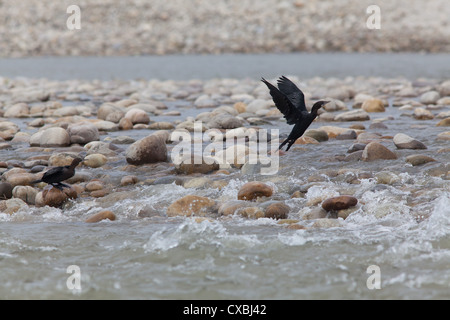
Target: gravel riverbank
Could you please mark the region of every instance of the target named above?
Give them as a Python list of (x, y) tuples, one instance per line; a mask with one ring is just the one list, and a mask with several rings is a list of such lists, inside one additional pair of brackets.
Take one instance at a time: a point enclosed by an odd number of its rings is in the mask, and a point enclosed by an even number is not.
[(365, 11), (374, 1), (364, 0), (329, 1), (275, 0), (251, 1), (206, 1), (164, 0), (146, 1), (136, 0), (124, 2), (113, 0), (105, 1), (85, 0), (75, 3), (81, 8), (81, 30), (69, 30), (66, 25), (69, 14), (65, 11), (74, 1), (43, 1), (33, 0), (23, 1), (1, 0), (0, 8), (0, 56), (5, 57), (81, 55), (109, 56), (122, 55), (249, 53), (324, 52), (334, 51), (349, 52), (450, 52), (450, 26), (449, 22), (450, 8), (446, 0), (427, 2), (418, 0), (410, 1), (376, 1), (381, 11), (381, 29), (369, 30), (365, 24), (369, 16)]

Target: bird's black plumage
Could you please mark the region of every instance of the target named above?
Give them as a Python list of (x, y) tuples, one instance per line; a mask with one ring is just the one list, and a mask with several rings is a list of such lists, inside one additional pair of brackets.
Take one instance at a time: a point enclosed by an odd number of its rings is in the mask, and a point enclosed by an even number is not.
[(32, 182), (34, 183), (45, 182), (54, 186), (60, 189), (63, 187), (67, 187), (67, 185), (63, 184), (62, 181), (66, 180), (74, 176), (75, 172), (75, 168), (79, 163), (83, 161), (83, 159), (77, 157), (72, 161), (71, 165), (65, 166), (61, 166), (55, 167), (45, 172), (41, 179)]
[(261, 81), (265, 83), (269, 89), (274, 102), (276, 106), (284, 116), (288, 124), (295, 126), (286, 140), (280, 145), (279, 150), (285, 145), (288, 144), (286, 151), (288, 151), (294, 142), (303, 135), (303, 134), (317, 116), (317, 111), (325, 104), (329, 101), (319, 101), (314, 104), (310, 112), (307, 111), (303, 92), (290, 80), (286, 77), (282, 75), (277, 82), (278, 88), (273, 85), (263, 78)]

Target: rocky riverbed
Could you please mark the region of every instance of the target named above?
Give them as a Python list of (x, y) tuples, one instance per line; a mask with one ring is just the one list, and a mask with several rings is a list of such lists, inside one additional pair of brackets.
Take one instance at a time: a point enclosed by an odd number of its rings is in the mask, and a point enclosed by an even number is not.
[[(399, 197), (408, 203), (409, 212), (420, 221), (430, 213), (423, 209), (430, 200), (448, 191), (449, 168), (450, 82), (427, 79), (410, 80), (374, 78), (321, 79), (317, 78), (302, 80), (292, 77), (304, 89), (308, 106), (318, 99), (331, 99), (313, 125), (288, 153), (275, 153), (280, 141), (290, 130), (262, 84), (255, 80), (222, 79), (179, 81), (54, 81), (42, 79), (1, 79), (1, 140), (1, 210), (13, 219), (17, 215), (31, 213), (31, 217), (39, 216), (40, 207), (52, 206), (63, 212), (77, 203), (89, 202), (92, 212), (108, 208), (107, 218), (122, 219), (152, 217), (193, 216), (217, 218), (236, 214), (251, 218), (295, 219), (288, 222), (303, 227), (309, 219), (345, 218), (353, 212), (370, 210), (360, 187), (370, 182), (375, 190), (394, 189), (407, 194)], [(186, 189), (186, 196), (170, 200), (163, 198), (145, 205), (135, 212), (115, 212), (110, 205), (136, 195), (147, 186), (171, 185)], [(75, 176), (66, 182), (73, 185), (71, 190), (60, 191), (45, 184), (31, 185), (50, 167), (69, 164), (81, 152), (88, 152)], [(187, 155), (176, 153), (182, 133), (189, 138)], [(220, 135), (220, 144), (214, 144), (207, 157), (201, 155), (215, 133)], [(277, 161), (275, 171), (263, 175), (264, 161)], [(253, 151), (256, 145), (268, 141), (265, 153)], [(336, 208), (327, 201), (341, 195), (352, 197), (336, 198)], [(249, 161), (252, 154), (257, 156), (258, 161)], [(82, 215), (79, 220), (91, 219)], [(341, 207), (342, 201), (350, 203)], [(236, 196), (226, 196), (230, 192)]]
[[(0, 222), (0, 260), (2, 264), (0, 296), (7, 298), (188, 299), (197, 298), (218, 299), (385, 298), (447, 299), (450, 275), (448, 270), (450, 111), (450, 84), (449, 80), (360, 77), (303, 79), (287, 75), (304, 91), (308, 107), (319, 99), (331, 100), (307, 132), (286, 154), (273, 152), (291, 129), (274, 106), (267, 89), (258, 79), (221, 79), (176, 81), (142, 80), (73, 80), (61, 81), (27, 78), (0, 78)], [(50, 168), (68, 164), (81, 153), (87, 155), (62, 191), (43, 183), (31, 184)], [(381, 267), (381, 290), (370, 290), (366, 284), (368, 265)], [(82, 288), (75, 292), (67, 286), (67, 266), (80, 266)], [(192, 153), (178, 153), (183, 146)]]
[(380, 8), (380, 29), (368, 29), (366, 23), (372, 13), (366, 13), (367, 8), (375, 3), (369, 0), (319, 1), (288, 0), (284, 1), (268, 0), (259, 1), (241, 0), (210, 2), (206, 1), (162, 0), (144, 1), (136, 0), (124, 2), (115, 0), (105, 1), (84, 0), (75, 2), (81, 10), (80, 29), (68, 30), (67, 19), (71, 21), (67, 8), (75, 3), (68, 0), (54, 2), (33, 0), (24, 1), (4, 0), (0, 2), (0, 56), (5, 57), (85, 55), (115, 56), (119, 55), (248, 53), (315, 52), (339, 51), (344, 52), (450, 52), (450, 27), (448, 20), (450, 9), (446, 0), (436, 0), (429, 3), (420, 0), (380, 1), (376, 3)]

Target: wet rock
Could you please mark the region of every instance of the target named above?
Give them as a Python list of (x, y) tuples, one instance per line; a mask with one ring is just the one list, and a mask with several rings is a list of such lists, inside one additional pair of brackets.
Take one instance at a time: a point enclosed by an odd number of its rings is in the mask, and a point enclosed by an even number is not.
[(241, 168), (247, 161), (247, 157), (250, 152), (250, 148), (245, 145), (240, 144), (236, 144), (225, 149), (219, 151), (215, 153), (214, 159), (220, 164), (221, 168), (226, 168), (231, 165), (237, 168)]
[(406, 161), (414, 166), (416, 166), (424, 164), (431, 162), (435, 162), (436, 160), (431, 157), (424, 155), (411, 155), (406, 157)]
[(89, 217), (85, 222), (88, 223), (95, 223), (104, 220), (108, 219), (111, 221), (112, 221), (116, 220), (116, 216), (113, 212), (108, 210), (104, 210), (104, 211), (99, 212)]
[(67, 106), (65, 107), (59, 108), (53, 111), (52, 116), (57, 117), (64, 117), (77, 115), (80, 113), (77, 109), (76, 107), (71, 106)]
[(7, 108), (4, 114), (5, 119), (6, 118), (21, 118), (28, 117), (29, 113), (29, 106), (25, 103), (17, 103)]
[(443, 119), (436, 124), (436, 126), (450, 126), (450, 117)]
[(170, 205), (167, 209), (167, 214), (169, 217), (180, 216), (204, 216), (215, 212), (215, 201), (210, 199), (206, 197), (197, 196), (193, 195), (189, 195), (177, 200)]
[(299, 138), (293, 143), (296, 145), (314, 144), (319, 144), (319, 142), (315, 139), (311, 137), (305, 136), (303, 136)]
[(326, 211), (321, 207), (313, 207), (312, 209), (306, 212), (301, 214), (301, 218), (304, 220), (312, 220), (325, 218), (328, 216), (328, 212)]
[(194, 178), (184, 181), (183, 187), (186, 188), (201, 188), (210, 187), (212, 183), (212, 180), (208, 178), (204, 177), (200, 177), (198, 178)]
[(311, 137), (312, 138), (319, 142), (329, 141), (329, 137), (326, 131), (322, 130), (312, 129), (310, 129), (306, 131), (303, 136)]
[(10, 141), (13, 143), (29, 143), (30, 137), (31, 137), (30, 134), (23, 132), (17, 132), (14, 136), (14, 138)]
[(210, 128), (225, 129), (231, 129), (238, 128), (243, 126), (245, 122), (242, 120), (236, 117), (229, 114), (223, 113), (222, 113), (215, 116), (210, 120), (207, 122), (206, 126)]
[(300, 222), (300, 220), (296, 219), (281, 219), (276, 223), (279, 225), (287, 225), (296, 224)]
[(30, 137), (30, 146), (53, 147), (64, 147), (70, 145), (70, 137), (67, 131), (60, 127), (53, 127), (38, 132), (34, 134)]
[(153, 113), (154, 115), (157, 111), (159, 106), (160, 107), (163, 107), (164, 105), (162, 104), (158, 105), (153, 104), (156, 103), (157, 104), (157, 102), (153, 102), (155, 103), (143, 103), (132, 104), (128, 106), (129, 110), (130, 108), (143, 110), (144, 111), (148, 113)]
[(295, 223), (291, 224), (290, 223), (287, 227), (288, 229), (295, 230), (303, 230), (308, 229), (305, 226)]
[(233, 106), (234, 108), (239, 114), (242, 113), (246, 112), (246, 107), (247, 105), (245, 103), (241, 102), (236, 102)]
[(423, 108), (415, 108), (414, 111), (414, 118), (418, 119), (419, 120), (429, 120), (434, 118), (433, 114), (428, 110)]
[(209, 95), (201, 95), (194, 101), (194, 105), (198, 108), (211, 108), (217, 106), (217, 102), (210, 97)]
[(345, 132), (349, 130), (346, 128), (339, 127), (335, 126), (323, 126), (318, 129), (324, 131), (328, 134), (329, 138), (335, 138), (340, 134)]
[(362, 109), (363, 110), (370, 113), (375, 112), (384, 112), (385, 110), (385, 108), (382, 100), (378, 99), (371, 99), (364, 101), (361, 107)]
[(397, 159), (397, 155), (390, 150), (384, 146), (377, 142), (370, 142), (365, 148), (363, 151), (362, 158), (363, 161), (372, 161), (382, 159), (386, 160)]
[(78, 154), (74, 153), (71, 153), (63, 152), (61, 153), (56, 153), (51, 155), (48, 161), (48, 165), (51, 166), (66, 166), (71, 164), (74, 159), (78, 157)]
[(248, 104), (245, 111), (251, 113), (256, 114), (258, 111), (263, 110), (269, 110), (273, 103), (272, 101), (261, 99), (255, 99)]
[(245, 208), (240, 208), (236, 210), (236, 214), (246, 218), (252, 219), (256, 219), (264, 217), (265, 215), (264, 211), (261, 208), (257, 207), (243, 207)]
[(333, 197), (325, 200), (322, 204), (322, 208), (327, 212), (332, 211), (336, 211), (351, 208), (349, 207), (355, 206), (359, 202), (358, 201), (355, 197), (346, 195), (342, 195), (342, 196)]
[(337, 140), (355, 140), (357, 138), (357, 134), (355, 130), (348, 130), (342, 133), (341, 133), (337, 136), (336, 137)]
[(183, 179), (176, 176), (164, 176), (154, 180), (153, 184), (155, 185), (164, 184), (168, 184), (183, 185), (184, 181)]
[(188, 174), (199, 173), (206, 174), (219, 169), (219, 164), (214, 158), (202, 156), (203, 155), (198, 155), (192, 154), (194, 155), (187, 155), (174, 159), (175, 169), (177, 173), (182, 174)]
[(287, 205), (281, 202), (277, 202), (277, 203), (270, 204), (266, 209), (264, 215), (264, 217), (268, 218), (277, 219), (285, 219), (287, 218), (290, 211), (290, 207)]
[(13, 186), (23, 185), (23, 186), (27, 185), (31, 185), (34, 180), (36, 180), (36, 175), (31, 173), (23, 172), (20, 173), (12, 174), (7, 175), (6, 180), (6, 182), (10, 183)]
[(92, 168), (97, 168), (102, 166), (107, 163), (107, 158), (105, 155), (101, 154), (89, 154), (84, 158), (83, 163), (85, 165)]
[(131, 144), (126, 151), (126, 161), (131, 164), (138, 165), (149, 163), (163, 162), (167, 161), (167, 151), (166, 142), (158, 135), (150, 135)]
[(135, 142), (136, 140), (128, 136), (119, 136), (115, 137), (111, 137), (109, 140), (109, 137), (105, 138), (104, 141), (108, 141), (114, 144), (131, 144)]
[(273, 191), (271, 187), (266, 184), (261, 182), (253, 181), (254, 182), (249, 182), (243, 185), (240, 189), (238, 193), (238, 200), (244, 200), (251, 201), (255, 200), (260, 197), (270, 197), (273, 193)]
[(94, 154), (98, 153), (102, 154), (106, 156), (113, 156), (117, 155), (116, 151), (114, 150), (118, 150), (117, 146), (114, 145), (114, 144), (101, 141), (93, 141), (83, 146), (87, 150), (87, 154)]
[(104, 188), (104, 184), (100, 181), (98, 180), (94, 180), (92, 181), (91, 181), (86, 185), (85, 190), (89, 192), (93, 191), (102, 190)]
[(121, 182), (120, 180), (120, 185), (123, 186), (132, 185), (137, 183), (138, 181), (138, 177), (133, 175), (130, 175), (122, 177)]
[(0, 138), (5, 140), (9, 140), (13, 139), (14, 135), (19, 131), (19, 127), (15, 123), (8, 121), (1, 121), (0, 119)]
[(347, 151), (347, 153), (352, 153), (357, 151), (364, 150), (364, 149), (366, 146), (366, 144), (364, 143), (355, 143), (350, 146), (350, 147)]
[(420, 102), (426, 105), (429, 104), (436, 104), (437, 100), (441, 97), (440, 96), (439, 92), (435, 91), (424, 92), (420, 97)]
[(450, 96), (450, 80), (447, 80), (440, 84), (439, 88), (439, 92), (441, 96)]
[(148, 204), (139, 210), (138, 215), (139, 218), (158, 217), (161, 217), (165, 215), (165, 213), (161, 210), (155, 209), (152, 205), (148, 205)]
[(90, 191), (89, 195), (95, 198), (100, 198), (105, 196), (107, 195), (112, 191), (108, 188), (103, 188), (105, 189), (93, 190), (95, 191)]
[(370, 123), (369, 129), (375, 129), (375, 130), (379, 129), (384, 130), (384, 129), (388, 129), (388, 126), (386, 125), (382, 122), (375, 122), (371, 124)]
[[(66, 202), (70, 199), (76, 199), (78, 196), (77, 192), (71, 187), (67, 188), (63, 188), (63, 190), (58, 189), (50, 185), (45, 187), (42, 193), (42, 205), (47, 206), (56, 207), (60, 207)], [(37, 198), (35, 203), (38, 204)]]
[(394, 136), (393, 141), (394, 143), (398, 149), (427, 149), (427, 147), (421, 142), (407, 135), (402, 133), (399, 133)]
[(79, 124), (73, 124), (68, 127), (67, 131), (70, 137), (70, 143), (83, 145), (90, 142), (99, 140), (99, 132), (96, 126), (92, 124), (88, 123), (81, 123)]
[(0, 200), (10, 199), (12, 197), (12, 193), (14, 186), (11, 184), (7, 182), (1, 182), (0, 185)]
[(381, 139), (381, 135), (377, 133), (367, 132), (362, 132), (364, 133), (360, 133), (357, 138), (358, 143), (362, 143), (367, 144), (371, 142), (378, 141)]
[(397, 175), (394, 173), (387, 171), (381, 171), (376, 174), (375, 177), (376, 180), (379, 185), (392, 185), (401, 181), (401, 178)]
[(232, 215), (236, 213), (238, 209), (254, 206), (253, 204), (247, 201), (239, 200), (232, 200), (224, 203), (220, 205), (218, 211), (219, 215)]
[(175, 129), (175, 125), (169, 122), (157, 122), (150, 124), (148, 128), (152, 130), (171, 130)]
[(119, 125), (113, 122), (105, 120), (95, 120), (93, 123), (99, 131), (107, 131), (105, 132), (118, 131), (119, 129)]
[(133, 124), (131, 120), (127, 118), (123, 118), (121, 119), (120, 120), (118, 126), (120, 130), (129, 130), (133, 129)]
[(28, 208), (28, 205), (21, 199), (17, 198), (14, 198), (10, 199), (3, 201), (3, 204), (4, 208), (1, 208), (4, 213), (12, 215), (13, 214), (22, 209)]
[(354, 92), (352, 88), (344, 86), (340, 86), (338, 87), (334, 87), (329, 90), (327, 94), (330, 98), (343, 101), (347, 100), (354, 96)]
[(97, 111), (97, 118), (102, 120), (106, 120), (114, 122), (116, 122), (117, 121), (112, 121), (112, 119), (121, 119), (125, 115), (124, 110), (124, 109), (118, 106), (109, 103), (105, 103), (101, 105)]
[(364, 151), (362, 150), (358, 150), (353, 152), (348, 155), (346, 155), (343, 159), (343, 161), (349, 162), (354, 161), (358, 161), (362, 160), (362, 156)]
[(436, 139), (439, 140), (450, 140), (450, 131), (445, 131), (447, 132), (443, 132), (438, 134)]
[(124, 117), (125, 118), (130, 120), (133, 125), (136, 124), (147, 124), (150, 122), (150, 118), (147, 113), (144, 110), (135, 108), (130, 108), (126, 113)]
[(38, 192), (36, 189), (30, 186), (15, 186), (12, 192), (14, 198), (18, 198), (22, 200), (26, 203), (30, 205), (34, 205), (35, 203), (35, 199)]
[(350, 111), (342, 113), (338, 115), (333, 119), (336, 121), (363, 121), (370, 120), (370, 116), (369, 115), (366, 111), (362, 110), (352, 110), (354, 111)]

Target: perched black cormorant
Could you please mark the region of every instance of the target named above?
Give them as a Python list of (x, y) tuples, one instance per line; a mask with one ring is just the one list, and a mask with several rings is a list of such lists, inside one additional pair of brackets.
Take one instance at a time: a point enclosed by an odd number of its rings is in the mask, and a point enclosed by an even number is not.
[(40, 180), (33, 181), (33, 183), (45, 182), (52, 185), (58, 189), (62, 189), (62, 187), (69, 187), (61, 182), (74, 176), (75, 172), (75, 167), (84, 160), (78, 157), (73, 159), (71, 165), (65, 166), (61, 166), (55, 167), (45, 172)]
[(294, 142), (303, 135), (306, 130), (317, 116), (318, 109), (330, 101), (318, 101), (313, 105), (310, 114), (307, 110), (305, 104), (305, 100), (303, 92), (290, 80), (287, 77), (283, 76), (277, 80), (278, 88), (277, 88), (263, 78), (261, 81), (265, 83), (269, 89), (274, 102), (276, 106), (284, 116), (286, 119), (288, 124), (295, 125), (287, 139), (279, 146), (279, 150), (286, 144), (288, 143), (287, 152)]

